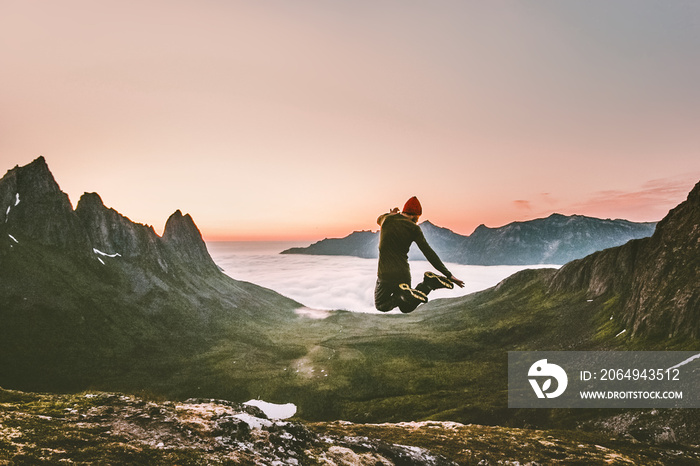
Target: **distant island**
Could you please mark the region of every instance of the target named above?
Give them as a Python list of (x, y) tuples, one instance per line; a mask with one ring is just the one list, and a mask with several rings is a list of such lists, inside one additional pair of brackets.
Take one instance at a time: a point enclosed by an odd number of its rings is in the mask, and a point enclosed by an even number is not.
[[(562, 265), (576, 259), (582, 258), (594, 252), (624, 244), (631, 240), (649, 237), (654, 233), (656, 222), (633, 222), (622, 219), (602, 219), (578, 215), (567, 216), (555, 213), (546, 218), (511, 223), (497, 228), (491, 228), (482, 224), (468, 237), (426, 221), (420, 224), (427, 240), (444, 261), (467, 265), (520, 265), (543, 264)], [(367, 258), (377, 258), (379, 233), (371, 231), (356, 231), (343, 238), (328, 238), (306, 247), (298, 247), (285, 250), (282, 254), (339, 255)], [(423, 259), (422, 253), (414, 246), (408, 256), (414, 260)]]

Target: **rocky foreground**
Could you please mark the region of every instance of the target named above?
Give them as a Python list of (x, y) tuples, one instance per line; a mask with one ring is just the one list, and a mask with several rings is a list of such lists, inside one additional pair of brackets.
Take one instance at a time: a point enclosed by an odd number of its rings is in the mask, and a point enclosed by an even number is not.
[(561, 464), (700, 464), (700, 448), (696, 446), (665, 444), (650, 445), (628, 438), (614, 438), (609, 435), (566, 431), (546, 431), (470, 425), (432, 421), (394, 424), (310, 423), (270, 420), (259, 408), (218, 400), (191, 399), (184, 402), (154, 401), (132, 396), (102, 392), (61, 395), (27, 393), (0, 389), (0, 464), (245, 464), (338, 465)]

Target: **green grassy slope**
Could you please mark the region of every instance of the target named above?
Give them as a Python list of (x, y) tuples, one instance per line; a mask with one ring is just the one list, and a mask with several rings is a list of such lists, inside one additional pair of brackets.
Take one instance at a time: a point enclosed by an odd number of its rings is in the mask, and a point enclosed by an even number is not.
[(299, 304), (251, 284), (235, 281), (222, 274), (199, 278), (190, 276), (161, 277), (163, 285), (135, 294), (132, 270), (114, 263), (76, 258), (23, 239), (11, 254), (3, 254), (0, 278), (4, 289), (0, 311), (0, 359), (3, 369), (1, 385), (9, 388), (62, 391), (96, 388), (108, 390), (141, 391), (179, 398), (197, 396), (243, 401), (253, 398), (298, 404), (300, 416), (312, 420), (344, 419), (361, 422), (374, 422), (437, 419), (486, 424), (556, 423), (548, 411), (518, 412), (507, 408), (507, 352), (512, 350), (699, 349), (696, 339), (656, 340), (616, 335), (625, 327), (614, 316), (620, 300), (612, 294), (588, 301), (583, 293), (552, 292), (548, 286), (555, 270), (529, 270), (515, 275), (494, 288), (462, 298), (435, 300), (411, 314), (361, 314), (336, 311), (319, 320), (294, 313)]
[[(104, 265), (94, 258), (77, 255), (20, 237), (12, 249), (4, 248), (0, 254), (0, 346), (0, 385), (31, 390), (78, 390), (93, 386), (127, 389), (150, 389), (169, 392), (177, 375), (196, 363), (199, 356), (230, 335), (230, 328), (235, 328), (236, 340), (245, 346), (265, 346), (267, 337), (258, 327), (281, 324), (296, 318), (293, 311), (299, 304), (276, 293), (248, 283), (235, 281), (221, 273), (201, 276), (177, 270), (159, 275), (149, 271), (139, 263), (121, 258), (103, 258)], [(280, 345), (278, 351), (287, 352), (285, 345)]]
[(517, 350), (672, 349), (683, 350), (700, 349), (700, 344), (693, 340), (662, 341), (616, 336), (622, 328), (620, 323), (610, 319), (617, 302), (615, 296), (589, 301), (582, 294), (549, 293), (547, 284), (554, 270), (532, 270), (515, 275), (496, 288), (458, 299), (436, 300), (408, 315), (382, 315), (333, 312), (325, 320), (298, 319), (277, 327), (266, 327), (265, 334), (274, 347), (289, 345), (289, 354), (266, 352), (244, 353), (235, 338), (226, 338), (204, 356), (197, 366), (198, 376), (215, 397), (235, 397), (233, 387), (247, 386), (246, 394), (280, 402), (293, 402), (300, 406), (300, 415), (309, 419), (343, 419), (361, 422), (372, 422), (438, 419), (484, 423), (525, 422), (525, 418), (551, 414), (519, 413), (507, 409), (507, 352)]

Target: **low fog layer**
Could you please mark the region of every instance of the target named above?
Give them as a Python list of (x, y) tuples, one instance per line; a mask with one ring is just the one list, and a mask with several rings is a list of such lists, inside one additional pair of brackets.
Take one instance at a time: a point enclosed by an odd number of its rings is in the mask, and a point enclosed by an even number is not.
[[(208, 244), (209, 251), (217, 265), (228, 275), (237, 280), (248, 281), (272, 289), (311, 308), (329, 310), (339, 309), (357, 312), (376, 312), (373, 303), (373, 293), (376, 280), (377, 260), (342, 256), (286, 255), (279, 254), (285, 247), (276, 244), (262, 245), (220, 242)], [(471, 266), (446, 263), (456, 277), (465, 281), (465, 287), (451, 290), (436, 290), (429, 295), (431, 299), (461, 296), (491, 287), (515, 272), (528, 268), (557, 267), (540, 265), (526, 266)], [(411, 261), (413, 287), (421, 280), (424, 272), (432, 269), (428, 261)]]

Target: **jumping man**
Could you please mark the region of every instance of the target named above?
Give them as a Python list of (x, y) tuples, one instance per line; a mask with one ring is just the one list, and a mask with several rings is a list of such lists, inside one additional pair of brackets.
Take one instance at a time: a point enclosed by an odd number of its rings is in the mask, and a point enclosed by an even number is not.
[[(379, 246), (378, 277), (375, 290), (375, 306), (379, 311), (387, 312), (397, 307), (404, 313), (410, 313), (420, 304), (428, 301), (427, 295), (433, 290), (441, 288), (452, 289), (455, 284), (463, 288), (464, 282), (454, 277), (427, 242), (417, 222), (422, 212), (422, 206), (415, 196), (407, 201), (400, 213), (397, 207), (377, 218), (377, 223), (381, 226)], [(438, 275), (432, 272), (425, 272), (422, 283), (411, 289), (411, 277), (408, 259), (408, 251), (414, 241), (430, 264), (445, 276)]]

